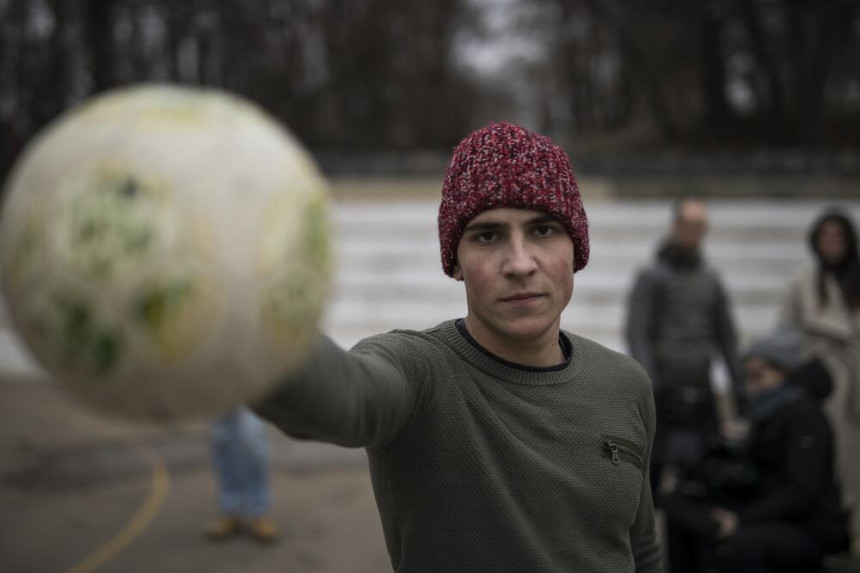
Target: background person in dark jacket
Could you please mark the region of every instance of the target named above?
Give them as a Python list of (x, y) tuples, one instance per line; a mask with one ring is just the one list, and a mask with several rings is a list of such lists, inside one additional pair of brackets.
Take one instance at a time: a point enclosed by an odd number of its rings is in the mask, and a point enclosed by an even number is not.
[(846, 520), (841, 508), (833, 461), (833, 442), (831, 428), (820, 407), (820, 402), (829, 390), (828, 375), (819, 362), (808, 363), (798, 369), (800, 337), (795, 331), (779, 331), (753, 345), (743, 361), (751, 425), (749, 435), (744, 438), (736, 431), (734, 451), (743, 451), (747, 469), (743, 472), (733, 471), (736, 482), (726, 479), (730, 472), (717, 472), (717, 465), (711, 464), (692, 481), (665, 479), (660, 490), (667, 521), (670, 570), (674, 573), (702, 571), (702, 559), (711, 547), (722, 570), (730, 573), (809, 571), (819, 566), (824, 556), (838, 548), (846, 539)]
[(711, 378), (712, 356), (718, 353), (723, 357), (736, 397), (742, 394), (740, 368), (737, 352), (735, 330), (726, 293), (718, 274), (703, 259), (701, 247), (708, 225), (707, 208), (703, 201), (693, 198), (682, 198), (676, 202), (670, 235), (660, 246), (655, 264), (639, 273), (629, 298), (626, 334), (630, 352), (647, 370), (654, 386), (658, 422), (651, 464), (651, 486), (656, 488), (664, 461), (676, 456), (700, 452), (702, 436), (712, 435), (719, 426)]

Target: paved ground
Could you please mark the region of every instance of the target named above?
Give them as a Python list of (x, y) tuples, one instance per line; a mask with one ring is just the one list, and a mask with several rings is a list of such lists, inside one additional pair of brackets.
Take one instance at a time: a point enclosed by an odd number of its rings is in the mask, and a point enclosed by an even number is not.
[[(206, 426), (200, 425), (156, 429), (112, 421), (82, 408), (49, 382), (0, 379), (0, 573), (153, 573), (234, 573), (377, 573), (391, 570), (373, 497), (363, 452), (319, 444), (296, 442), (272, 431), (274, 515), (283, 528), (281, 540), (273, 545), (261, 545), (245, 537), (213, 545), (201, 535), (202, 526), (214, 516), (215, 482), (209, 466)], [(860, 564), (836, 563), (827, 573), (856, 573)]]
[(374, 573), (390, 569), (373, 498), (363, 452), (292, 441), (273, 432), (273, 467), (274, 515), (284, 529), (281, 541), (273, 546), (262, 546), (245, 538), (214, 545), (203, 538), (201, 528), (214, 515), (215, 483), (209, 464), (205, 426), (200, 425), (162, 429), (145, 428), (107, 420), (83, 409), (49, 383), (5, 380), (0, 381), (0, 524), (0, 571), (5, 573), (84, 572), (94, 571), (133, 573), (168, 572), (255, 572)]

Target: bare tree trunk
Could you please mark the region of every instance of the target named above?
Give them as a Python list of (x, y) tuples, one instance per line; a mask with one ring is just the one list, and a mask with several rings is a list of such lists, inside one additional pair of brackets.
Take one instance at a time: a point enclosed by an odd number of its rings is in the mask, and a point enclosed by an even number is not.
[(706, 130), (711, 133), (726, 132), (727, 124), (733, 117), (725, 95), (726, 80), (725, 61), (722, 50), (721, 37), (723, 22), (721, 15), (712, 13), (710, 3), (698, 4), (698, 12), (697, 16), (700, 35), (700, 42), (701, 58), (699, 68), (704, 96), (707, 107), (703, 123)]
[(766, 108), (763, 112), (772, 119), (784, 117), (786, 110), (786, 103), (783, 96), (784, 88), (779, 72), (779, 61), (775, 58), (773, 50), (768, 46), (766, 36), (762, 26), (762, 17), (759, 3), (755, 0), (742, 0), (741, 9), (741, 15), (750, 38), (753, 55), (762, 69), (766, 79), (767, 89), (767, 94), (758, 93), (759, 99), (767, 103)]
[(643, 87), (655, 121), (660, 128), (667, 141), (675, 141), (679, 135), (679, 131), (666, 103), (663, 98), (661, 87), (663, 83), (664, 76), (649, 56), (647, 49), (638, 42), (633, 30), (634, 25), (639, 25), (624, 17), (623, 8), (619, 6), (615, 0), (589, 0), (592, 11), (598, 18), (616, 30), (619, 40), (637, 80)]
[(805, 49), (800, 56), (796, 73), (796, 88), (799, 94), (797, 122), (797, 142), (806, 145), (817, 143), (821, 129), (824, 95), (836, 53), (844, 45), (851, 33), (850, 27), (857, 7), (856, 3), (838, 1), (830, 3), (816, 3), (804, 6), (806, 10), (802, 17), (803, 45)]
[(114, 59), (114, 44), (113, 23), (114, 0), (86, 0), (86, 19), (88, 48), (92, 69), (92, 91), (96, 93), (110, 88), (115, 85)]

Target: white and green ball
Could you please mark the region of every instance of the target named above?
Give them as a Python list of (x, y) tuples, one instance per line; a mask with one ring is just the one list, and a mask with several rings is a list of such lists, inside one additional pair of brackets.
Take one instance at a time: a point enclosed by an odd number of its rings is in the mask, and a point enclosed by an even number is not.
[(303, 361), (324, 307), (329, 282), (330, 240), (327, 219), (328, 185), (309, 155), (288, 131), (254, 105), (224, 92), (156, 85), (119, 89), (91, 100), (54, 121), (29, 145), (7, 179), (0, 231), (0, 260), (3, 290), (16, 328), (37, 359), (70, 391), (91, 403), (119, 415), (150, 420), (176, 420), (209, 416), (262, 396), (276, 381)]

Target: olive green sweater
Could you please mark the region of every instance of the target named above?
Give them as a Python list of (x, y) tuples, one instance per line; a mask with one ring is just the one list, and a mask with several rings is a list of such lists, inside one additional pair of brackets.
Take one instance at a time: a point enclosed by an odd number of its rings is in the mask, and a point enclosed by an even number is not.
[(572, 359), (556, 369), (533, 369), (507, 364), (478, 347), (459, 332), (454, 320), (425, 331), (396, 331), (363, 340), (347, 353), (323, 337), (301, 372), (292, 375), (256, 410), (291, 436), (367, 448), (374, 491), (393, 568), (399, 572), (569, 572), (592, 573), (655, 572), (661, 569), (647, 469), (654, 429), (654, 410), (650, 383), (643, 369), (633, 360), (586, 339), (566, 333), (572, 349)]

